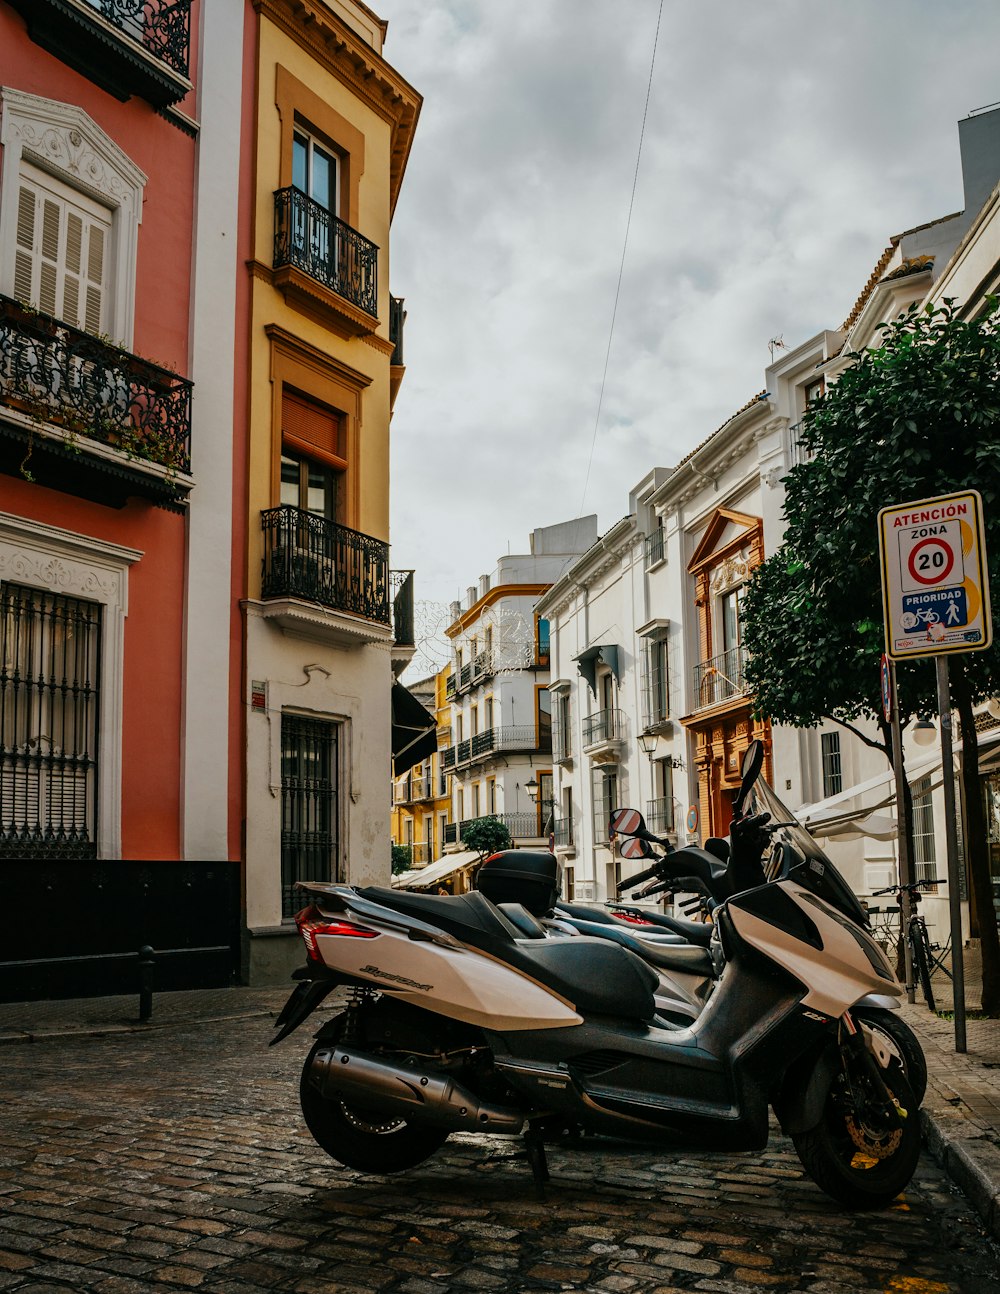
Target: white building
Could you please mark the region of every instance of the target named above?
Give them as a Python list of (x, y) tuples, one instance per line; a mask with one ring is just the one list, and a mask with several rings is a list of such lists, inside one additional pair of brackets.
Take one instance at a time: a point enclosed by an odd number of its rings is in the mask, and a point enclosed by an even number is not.
[(442, 769), (453, 774), (451, 843), (459, 843), (466, 822), (491, 815), (502, 819), (516, 844), (538, 843), (547, 838), (552, 808), (551, 710), (548, 687), (550, 654), (548, 622), (535, 611), (538, 599), (597, 536), (596, 515), (535, 529), (528, 554), (501, 556), (493, 575), (484, 575), (468, 589), (465, 601), (452, 603), (452, 623), (447, 631), (453, 643), (453, 673), (448, 686), (452, 707), (452, 745), (441, 752)]

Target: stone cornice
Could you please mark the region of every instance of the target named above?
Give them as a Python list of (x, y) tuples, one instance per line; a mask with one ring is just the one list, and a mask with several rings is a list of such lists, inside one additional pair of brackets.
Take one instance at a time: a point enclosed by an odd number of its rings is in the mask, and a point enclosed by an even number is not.
[(390, 167), (390, 212), (395, 208), (422, 103), (422, 96), (383, 58), (320, 0), (252, 0), (255, 12), (275, 23), (391, 126)]

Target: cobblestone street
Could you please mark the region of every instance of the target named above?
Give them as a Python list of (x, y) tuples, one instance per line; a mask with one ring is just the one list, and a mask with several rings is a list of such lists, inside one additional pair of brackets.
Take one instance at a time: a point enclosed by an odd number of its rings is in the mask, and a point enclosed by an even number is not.
[(0, 1087), (4, 1109), (0, 1147), (0, 1288), (35, 1294), (57, 1289), (118, 1294), (196, 1289), (213, 1294), (249, 1294), (264, 1289), (320, 1294), (368, 1290), (429, 1294), (452, 1289), (521, 1290), (587, 1289), (613, 1292), (795, 1290), (834, 1294), (862, 1291), (1000, 1291), (1000, 1260), (969, 1207), (926, 1154), (907, 1196), (888, 1212), (844, 1215), (804, 1176), (790, 1143), (779, 1136), (762, 1155), (712, 1155), (590, 1143), (550, 1150), (551, 1185), (540, 1202), (517, 1141), (461, 1136), (420, 1169), (392, 1179), (367, 1179), (335, 1166), (307, 1136), (297, 1106), (297, 1076), (306, 1049), (307, 1029), (270, 1051), (266, 1016), (98, 1038), (67, 1037), (0, 1049)]

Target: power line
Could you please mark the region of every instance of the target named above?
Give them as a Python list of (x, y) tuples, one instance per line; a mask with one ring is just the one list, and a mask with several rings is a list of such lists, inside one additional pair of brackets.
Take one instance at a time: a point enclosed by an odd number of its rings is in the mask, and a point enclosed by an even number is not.
[(627, 249), (649, 103), (664, 0), (660, 1), (654, 39), (643, 115), (621, 259), (612, 315), (605, 361), (590, 454), (579, 513), (582, 517), (593, 462), (609, 364)]

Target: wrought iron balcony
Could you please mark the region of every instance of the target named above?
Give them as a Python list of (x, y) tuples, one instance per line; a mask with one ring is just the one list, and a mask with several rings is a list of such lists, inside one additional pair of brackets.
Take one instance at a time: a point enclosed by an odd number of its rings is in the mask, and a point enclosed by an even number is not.
[(422, 801), (433, 797), (432, 779), (426, 775), (408, 775), (393, 784), (393, 801), (396, 805)]
[(329, 608), (390, 625), (388, 543), (297, 508), (283, 505), (261, 512), (264, 547), (261, 598), (301, 598)]
[(456, 760), (459, 765), (487, 758), (496, 753), (525, 752), (547, 752), (552, 748), (549, 734), (543, 732), (539, 735), (534, 725), (513, 725), (488, 729), (458, 744)]
[(287, 266), (294, 267), (370, 316), (378, 316), (377, 270), (378, 246), (294, 186), (275, 191), (275, 228), (273, 265), (276, 270)]
[(456, 681), (454, 675), (450, 675), (446, 681), (446, 700), (451, 701), (455, 699), (456, 693)]
[(661, 834), (672, 833), (675, 829), (675, 823), (674, 800), (668, 796), (647, 801), (646, 812), (646, 822), (649, 830), (655, 834)]
[(456, 843), (462, 840), (464, 831), (473, 823), (485, 818), (497, 820), (506, 826), (512, 840), (522, 839), (541, 839), (544, 833), (540, 810), (528, 812), (484, 814), (477, 818), (462, 819), (458, 824), (452, 823), (445, 825), (445, 843)]
[[(73, 5), (64, 0), (11, 0), (12, 5), (23, 14), (32, 39), (121, 100), (136, 92), (159, 108), (179, 101), (189, 91), (190, 23), (191, 0), (85, 0), (85, 5)], [(110, 32), (117, 32), (121, 38), (116, 40)]]
[(624, 737), (624, 715), (620, 709), (604, 709), (584, 718), (582, 728), (582, 739), (584, 747), (622, 741)]
[(390, 583), (392, 591), (392, 622), (394, 641), (399, 646), (415, 646), (414, 622), (413, 571), (390, 571)]
[(400, 367), (404, 365), (404, 327), (406, 316), (406, 311), (404, 307), (404, 299), (389, 295), (389, 340), (393, 343), (394, 347), (390, 362), (393, 367)]
[(573, 823), (572, 818), (561, 818), (553, 820), (552, 831), (555, 846), (570, 847), (574, 844)]
[[(0, 417), (10, 411), (9, 426), (29, 442), (31, 454), (72, 446), (79, 473), (79, 454), (92, 442), (111, 447), (137, 463), (148, 462), (168, 470), (133, 493), (175, 498), (187, 492), (170, 474), (190, 471), (191, 382), (155, 363), (136, 356), (93, 335), (0, 295)], [(64, 434), (56, 438), (32, 435), (35, 427), (52, 429)], [(141, 472), (125, 470), (124, 476), (141, 479)], [(103, 456), (104, 471), (109, 471), (107, 454)], [(120, 459), (113, 470), (122, 475)]]
[(744, 696), (746, 692), (744, 672), (745, 666), (745, 654), (743, 646), (736, 646), (695, 666), (694, 675), (695, 708), (705, 708)]
[(454, 769), (456, 761), (456, 746), (449, 746), (441, 749), (440, 754), (440, 766), (443, 771)]

